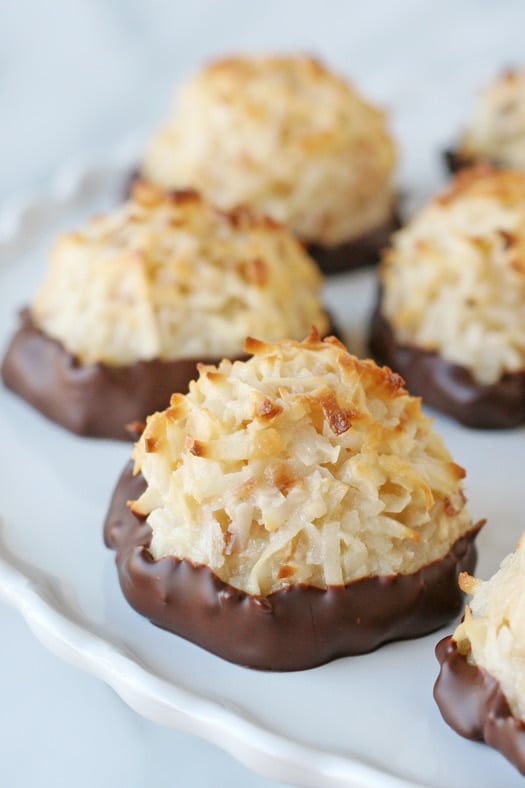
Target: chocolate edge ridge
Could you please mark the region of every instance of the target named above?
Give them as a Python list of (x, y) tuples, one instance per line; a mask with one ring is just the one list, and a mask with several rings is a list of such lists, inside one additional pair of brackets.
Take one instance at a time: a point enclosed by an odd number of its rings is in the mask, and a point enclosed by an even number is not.
[(447, 170), (450, 174), (454, 175), (464, 169), (475, 165), (476, 161), (460, 153), (460, 151), (454, 148), (447, 148), (442, 151), (442, 158)]
[[(207, 567), (170, 557), (155, 561), (148, 552), (151, 532), (145, 520), (131, 513), (124, 503), (138, 496), (146, 484), (140, 475), (133, 477), (128, 463), (115, 488), (104, 526), (105, 543), (116, 551), (116, 562), (121, 588), (130, 605), (154, 623), (232, 662), (258, 669), (278, 671), (308, 669), (340, 657), (367, 653), (390, 641), (418, 637), (442, 627), (462, 610), (463, 596), (456, 585), (459, 571), (473, 572), (477, 556), (474, 540), (483, 523), (475, 525), (452, 545), (446, 555), (412, 574), (360, 579), (344, 586), (331, 586), (326, 589), (295, 585), (264, 597), (251, 596), (222, 581)], [(369, 615), (363, 615), (368, 601)]]
[(507, 373), (496, 384), (486, 385), (477, 383), (466, 368), (446, 361), (435, 352), (421, 349), (411, 345), (398, 343), (391, 325), (381, 313), (380, 297), (371, 320), (368, 348), (378, 363), (387, 365), (403, 377), (411, 394), (423, 397), (424, 403), (454, 418), (464, 426), (481, 429), (507, 429), (525, 424), (525, 372)]
[(497, 170), (509, 169), (496, 160), (492, 160), (487, 158), (477, 158), (463, 154), (459, 149), (450, 147), (442, 150), (442, 159), (449, 173), (454, 175), (460, 172), (464, 169), (485, 165)]
[(460, 653), (452, 636), (446, 636), (436, 645), (436, 656), (440, 665), (440, 670), (434, 686), (433, 695), (444, 721), (461, 736), (474, 741), (483, 742), (499, 752), (525, 776), (525, 723), (513, 715), (506, 697), (498, 681), (483, 668), (469, 663), (466, 656)]
[(329, 246), (313, 243), (306, 243), (305, 247), (307, 252), (317, 263), (322, 271), (327, 275), (349, 272), (365, 267), (378, 264), (381, 250), (388, 245), (391, 235), (402, 226), (398, 201), (390, 217), (378, 227), (350, 240), (333, 246)]

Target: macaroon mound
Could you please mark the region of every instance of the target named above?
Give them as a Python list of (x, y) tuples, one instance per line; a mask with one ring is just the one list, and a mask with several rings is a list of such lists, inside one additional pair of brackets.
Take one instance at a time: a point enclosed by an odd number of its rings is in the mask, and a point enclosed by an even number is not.
[(245, 209), (227, 213), (217, 209), (194, 192), (164, 193), (149, 185), (137, 184), (132, 199), (113, 214), (91, 221), (83, 230), (61, 237), (51, 254), (50, 270), (30, 310), (34, 321), (41, 330), (58, 341), (83, 364), (100, 362), (117, 366), (157, 358), (167, 360), (182, 357), (240, 355), (246, 335), (255, 332), (269, 341), (290, 337), (300, 340), (314, 323), (323, 334), (329, 326), (320, 302), (322, 279), (314, 263), (285, 228), (268, 219), (258, 218)]
[(456, 150), (448, 153), (447, 158), (450, 169), (454, 170), (477, 163), (485, 162), (497, 167), (516, 169), (525, 169), (525, 69), (506, 71), (487, 85), (479, 95), (467, 128), (462, 135)]
[(168, 195), (153, 187), (137, 183), (131, 200), (113, 213), (93, 220), (80, 230), (60, 237), (52, 250), (49, 269), (41, 287), (7, 353), (2, 372), (5, 383), (53, 419), (77, 433), (126, 438), (124, 423), (143, 419), (153, 411), (166, 406), (173, 391), (186, 391), (189, 380), (197, 374), (196, 362), (216, 363), (223, 357), (242, 357), (245, 335), (255, 333), (267, 340), (303, 337), (314, 324), (322, 334), (329, 332), (329, 322), (320, 302), (322, 275), (294, 237), (285, 228), (270, 220), (258, 218), (246, 210), (227, 212), (216, 209), (194, 192), (181, 192)]
[(374, 355), (403, 375), (411, 391), (422, 396), (427, 403), (452, 415), (467, 426), (490, 427), (514, 426), (525, 421), (525, 256), (525, 172), (498, 171), (482, 167), (462, 172), (456, 177), (448, 191), (428, 204), (405, 228), (394, 235), (390, 249), (385, 253), (380, 273), (382, 293), (373, 326), (371, 346)]
[[(202, 366), (187, 395), (174, 395), (169, 409), (151, 416), (133, 452), (134, 470), (126, 470), (116, 490), (105, 525), (106, 544), (116, 549), (121, 586), (129, 602), (151, 620), (237, 663), (276, 670), (310, 667), (341, 655), (366, 652), (391, 639), (420, 635), (436, 628), (459, 612), (462, 597), (455, 586), (458, 571), (475, 563), (474, 537), (477, 530), (467, 512), (461, 482), (465, 472), (455, 464), (420, 409), (420, 402), (406, 394), (402, 380), (388, 369), (354, 358), (334, 337), (321, 341), (314, 331), (305, 342), (284, 341), (276, 345), (248, 339), (245, 350), (254, 355), (246, 362), (223, 361), (218, 367)], [(130, 494), (135, 496), (128, 510), (124, 504)]]
[(438, 645), (437, 654), (442, 667), (434, 691), (435, 698), (446, 722), (464, 737), (484, 742), (499, 751), (525, 775), (525, 582), (525, 538), (522, 536), (515, 552), (505, 558), (499, 570), (487, 581), (478, 580), (465, 573), (460, 576), (460, 586), (464, 592), (473, 595), (470, 604), (466, 607), (464, 619), (456, 629), (452, 638), (446, 638)]
[[(387, 129), (383, 113), (361, 98), (350, 85), (310, 56), (241, 57), (237, 56), (211, 63), (181, 87), (171, 119), (152, 139), (140, 168), (141, 177), (166, 189), (195, 188), (225, 210), (242, 204), (287, 225), (304, 243), (312, 245), (323, 266), (351, 267), (352, 263), (371, 262), (363, 256), (376, 254), (394, 226), (394, 184), (395, 148)], [(336, 259), (346, 252), (346, 260)], [(353, 261), (351, 254), (363, 257)]]

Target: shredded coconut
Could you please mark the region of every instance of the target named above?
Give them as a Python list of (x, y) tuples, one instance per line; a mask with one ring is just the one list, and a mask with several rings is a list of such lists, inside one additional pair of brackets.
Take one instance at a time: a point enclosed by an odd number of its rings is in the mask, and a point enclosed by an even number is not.
[(153, 532), (150, 550), (155, 559), (170, 555), (209, 566), (219, 578), (248, 593), (265, 595), (291, 584), (304, 583), (323, 588), (368, 576), (412, 573), (446, 554), (454, 542), (471, 528), (461, 482), (465, 472), (455, 464), (420, 409), (420, 400), (407, 395), (402, 380), (388, 369), (354, 357), (333, 337), (322, 342), (314, 332), (302, 343), (287, 341), (272, 345), (247, 339), (246, 350), (255, 355), (245, 363), (224, 361), (217, 367), (203, 366), (186, 396), (175, 394), (168, 409), (149, 418), (144, 432), (134, 449), (135, 472), (141, 472), (149, 485), (132, 510), (146, 516)]
[(514, 715), (525, 722), (525, 539), (522, 535), (516, 550), (504, 559), (499, 570), (487, 581), (478, 580), (464, 573), (460, 577), (460, 585), (463, 591), (473, 595), (470, 605), (466, 608), (464, 620), (457, 628), (454, 634), (460, 652), (468, 656), (470, 662), (483, 668), (498, 681)]
[(445, 359), (468, 369), (476, 380), (484, 385), (494, 383), (505, 374), (525, 370), (525, 173), (493, 171), (487, 168), (478, 168), (458, 175), (448, 192), (431, 202), (403, 229), (393, 236), (392, 245), (384, 257), (381, 274), (383, 289), (382, 312), (392, 326), (399, 342), (438, 352)]
[(328, 331), (328, 319), (320, 303), (322, 278), (316, 266), (289, 231), (269, 220), (255, 218), (249, 211), (221, 212), (192, 192), (164, 195), (153, 187), (138, 184), (133, 199), (113, 213), (94, 220), (77, 232), (60, 237), (52, 251), (49, 272), (32, 306), (33, 319), (46, 334), (58, 340), (83, 363), (102, 362), (112, 365), (125, 365), (138, 360), (240, 356), (246, 334), (256, 334), (270, 341), (288, 337), (301, 340), (315, 324), (321, 333)]
[(469, 125), (462, 138), (459, 149), (461, 155), (474, 160), (485, 160), (498, 165), (517, 169), (525, 168), (525, 69), (517, 71), (507, 71), (486, 87), (479, 96)]
[(141, 170), (144, 178), (168, 189), (194, 187), (224, 209), (244, 204), (287, 225), (304, 241), (335, 245), (375, 229), (390, 218), (393, 204), (393, 171), (395, 163), (395, 148), (387, 131), (383, 113), (360, 98), (350, 85), (311, 57), (235, 57), (210, 64), (185, 84), (178, 95), (173, 115), (153, 139), (146, 153)]

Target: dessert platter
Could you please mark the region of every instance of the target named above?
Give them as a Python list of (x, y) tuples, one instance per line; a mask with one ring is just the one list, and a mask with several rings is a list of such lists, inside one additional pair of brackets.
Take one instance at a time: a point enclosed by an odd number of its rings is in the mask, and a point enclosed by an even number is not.
[[(212, 741), (261, 774), (287, 783), (308, 786), (519, 786), (521, 774), (494, 749), (456, 735), (476, 737), (450, 699), (461, 695), (456, 674), (483, 675), (490, 696), (492, 664), (482, 649), (467, 663), (466, 641), (477, 648), (479, 628), (468, 623), (487, 609), (476, 597), (479, 581), (492, 577), (521, 538), (523, 428), (507, 414), (507, 400), (471, 412), (468, 405), (449, 407), (434, 399), (435, 411), (405, 392), (400, 377), (368, 361), (371, 325), (377, 325), (382, 298), (388, 309), (388, 340), (375, 355), (414, 347), (409, 332), (393, 338), (400, 292), (387, 272), (378, 301), (377, 271), (350, 265), (339, 247), (349, 243), (345, 235), (330, 238), (339, 262), (327, 264), (325, 243), (311, 234), (308, 222), (297, 234), (328, 273), (319, 302), (320, 280), (298, 242), (272, 219), (259, 221), (226, 205), (215, 213), (193, 192), (163, 195), (154, 187), (134, 186), (126, 209), (120, 207), (143, 148), (132, 142), (114, 153), (108, 163), (64, 169), (44, 194), (8, 207), (0, 224), (0, 347), (5, 385), (0, 386), (0, 438), (4, 453), (0, 509), (0, 597), (18, 609), (38, 638), (56, 655), (103, 680), (137, 713)], [(236, 298), (220, 309), (248, 342), (216, 346), (225, 333), (212, 294), (185, 277), (184, 295), (213, 305), (214, 329), (195, 353), (205, 364), (196, 369), (191, 350), (171, 357), (176, 316), (164, 298), (173, 281), (151, 211), (197, 261), (194, 241), (214, 234), (221, 238), (223, 256), (206, 250), (201, 284), (223, 274)], [(475, 409), (480, 386), (497, 387), (515, 358), (502, 350), (502, 368), (488, 370), (484, 358), (470, 369), (453, 337), (440, 345), (446, 371), (459, 363)], [(155, 374), (180, 360), (170, 402), (164, 391), (156, 404), (139, 389), (153, 363)], [(150, 326), (153, 311), (163, 315), (165, 334), (151, 335), (150, 363), (128, 345), (131, 324)], [(114, 280), (93, 281), (89, 249), (106, 240), (117, 265)], [(388, 191), (374, 234), (395, 211), (389, 148), (382, 168)], [(106, 339), (106, 293), (118, 293), (120, 331)], [(390, 258), (410, 283), (409, 233)], [(402, 312), (421, 322), (402, 324), (424, 337), (427, 309)], [(98, 375), (116, 357), (127, 371), (122, 379)], [(192, 341), (200, 328), (190, 309), (182, 321)], [(185, 504), (183, 528), (173, 529), (175, 498)], [(288, 539), (287, 505), (299, 512), (299, 526)], [(461, 570), (460, 590), (475, 596), (462, 625), (463, 599), (455, 582)], [(272, 262), (277, 246), (292, 272), (284, 276)], [(125, 411), (122, 385), (128, 388), (137, 413)], [(193, 88), (195, 107), (209, 89), (207, 81)], [(94, 339), (88, 347), (66, 347), (77, 335)], [(511, 254), (514, 242), (506, 232), (497, 251)], [(68, 304), (72, 264), (78, 302)], [(429, 364), (424, 382), (429, 392), (438, 366)], [(250, 496), (257, 496), (246, 537), (246, 512)], [(216, 67), (228, 86), (230, 61)], [(51, 251), (58, 233), (67, 257)], [(287, 339), (270, 333), (282, 320)], [(123, 412), (132, 436), (114, 419)], [(513, 746), (504, 735), (501, 750), (508, 756)], [(339, 505), (353, 489), (352, 507)], [(508, 222), (522, 220), (511, 205)], [(512, 287), (503, 296), (512, 312)], [(147, 252), (136, 257), (136, 238)], [(378, 463), (368, 462), (373, 443)], [(186, 395), (187, 379), (199, 375)], [(508, 191), (497, 185), (494, 200)], [(83, 372), (98, 369), (96, 381)]]

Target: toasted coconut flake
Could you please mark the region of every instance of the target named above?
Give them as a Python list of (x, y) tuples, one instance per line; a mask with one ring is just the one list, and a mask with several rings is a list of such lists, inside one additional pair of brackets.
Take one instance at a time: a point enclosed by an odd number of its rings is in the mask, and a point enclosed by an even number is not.
[(458, 581), (459, 586), (464, 593), (471, 595), (479, 585), (479, 581), (475, 578), (466, 572), (461, 572), (459, 576)]
[(347, 431), (351, 427), (351, 423), (346, 412), (338, 406), (336, 395), (334, 391), (329, 390), (320, 394), (320, 401), (323, 412), (334, 435), (340, 435)]
[(155, 437), (145, 437), (145, 451), (148, 453), (152, 453), (156, 451), (159, 445), (159, 440)]
[[(245, 362), (221, 362), (216, 372), (224, 379), (219, 388), (209, 386), (209, 368), (203, 368), (184, 399), (186, 407), (176, 406), (180, 416), (155, 414), (134, 450), (134, 457), (149, 486), (134, 509), (147, 515), (153, 534), (150, 550), (155, 558), (172, 555), (208, 565), (221, 579), (251, 594), (267, 594), (292, 583), (307, 583), (322, 588), (377, 574), (411, 573), (441, 557), (471, 526), (457, 469), (415, 400), (391, 381), (391, 372), (350, 356), (339, 343), (305, 340), (272, 344), (249, 340), (258, 353)], [(155, 453), (147, 452), (148, 438), (164, 436)], [(280, 413), (272, 418), (253, 418), (259, 406), (266, 416), (274, 413), (276, 401)]]
[(257, 403), (256, 412), (257, 417), (262, 420), (271, 420), (278, 416), (283, 410), (279, 404), (266, 397)]
[(321, 339), (319, 332), (316, 326), (312, 325), (310, 329), (310, 332), (308, 336), (305, 341), (307, 345), (314, 346), (320, 343)]
[(249, 336), (245, 339), (243, 348), (245, 352), (249, 354), (256, 355), (259, 353), (264, 353), (270, 346), (269, 344)]
[(202, 442), (195, 439), (188, 435), (187, 434), (185, 441), (185, 445), (187, 449), (193, 456), (200, 457), (204, 457), (206, 454), (206, 447)]

